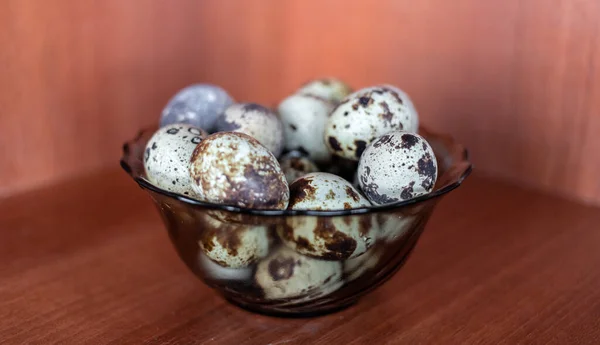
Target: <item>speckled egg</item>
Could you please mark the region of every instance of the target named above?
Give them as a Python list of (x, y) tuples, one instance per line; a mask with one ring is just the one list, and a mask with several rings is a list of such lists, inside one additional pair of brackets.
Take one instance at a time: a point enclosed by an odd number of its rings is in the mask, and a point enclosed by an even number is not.
[(207, 135), (203, 130), (186, 124), (174, 124), (163, 127), (156, 131), (146, 145), (144, 156), (144, 165), (147, 177), (150, 182), (156, 186), (169, 191), (193, 197), (195, 193), (191, 187), (191, 180), (189, 174), (189, 160), (195, 148)]
[(303, 85), (296, 93), (303, 94), (310, 94), (318, 96), (337, 104), (339, 102), (353, 91), (347, 84), (340, 80), (335, 78), (323, 78), (319, 79), (313, 80)]
[(200, 199), (209, 202), (258, 209), (284, 209), (288, 206), (289, 190), (287, 182), (277, 160), (272, 153), (255, 139), (243, 133), (231, 132), (219, 132), (209, 136), (198, 145), (192, 154), (189, 171), (192, 182), (192, 187)]
[(218, 86), (207, 84), (195, 84), (187, 87), (181, 90), (174, 96), (170, 100), (162, 112), (160, 127), (177, 123), (183, 123), (202, 128), (209, 132), (212, 132), (217, 119), (233, 102), (231, 96), (224, 90)]
[(332, 111), (325, 128), (324, 138), (330, 152), (341, 157), (354, 160), (358, 160), (365, 149), (370, 143), (383, 134), (396, 130), (402, 130), (416, 133), (418, 120), (413, 119), (418, 115), (410, 110), (407, 103), (395, 88), (384, 85), (362, 89), (348, 96)]
[(386, 134), (375, 140), (364, 152), (359, 162), (358, 171), (360, 187), (368, 199), (375, 205), (381, 205), (409, 199), (431, 192), (437, 179), (437, 165), (436, 158), (432, 149), (425, 139), (417, 134), (401, 131), (395, 131)]
[(330, 293), (338, 289), (342, 284), (342, 267), (341, 262), (317, 260), (302, 255), (288, 248), (282, 246), (258, 264), (255, 276), (255, 280), (258, 286), (264, 291), (264, 295), (266, 299), (303, 298), (316, 298)]
[[(327, 260), (341, 260), (359, 256), (369, 249), (376, 239), (378, 223), (372, 220), (372, 215), (352, 215), (332, 217), (298, 216), (286, 218), (286, 224), (278, 227), (278, 233), (283, 242), (289, 247), (304, 255)], [(289, 209), (298, 210), (341, 210), (371, 206), (369, 201), (358, 192), (349, 182), (333, 174), (319, 172), (308, 174), (299, 178), (290, 185), (290, 198)]]
[(286, 150), (297, 150), (303, 152), (312, 160), (318, 164), (327, 162), (331, 159), (331, 155), (323, 139), (324, 130), (329, 114), (333, 108), (332, 103), (318, 96), (307, 94), (295, 94), (283, 100), (278, 107), (278, 112), (283, 123), (285, 143)]
[(245, 224), (223, 222), (204, 214), (201, 219), (202, 223), (201, 233), (199, 239), (199, 243), (200, 247), (209, 258), (223, 267), (236, 268), (246, 267), (264, 257), (268, 254), (270, 242), (269, 227), (267, 226), (243, 225)]
[(282, 169), (289, 184), (290, 184), (296, 179), (309, 173), (316, 172), (318, 171), (318, 168), (309, 158), (301, 156), (298, 152), (292, 151), (282, 157), (279, 161)]
[(211, 260), (202, 250), (198, 254), (198, 265), (209, 279), (214, 280), (239, 281), (244, 281), (250, 279), (252, 276), (253, 270), (252, 266), (240, 268), (236, 268), (224, 267)]
[(247, 134), (256, 139), (277, 157), (280, 155), (284, 145), (283, 128), (281, 121), (274, 111), (261, 105), (253, 103), (233, 104), (225, 110), (224, 114), (217, 119), (216, 126), (217, 131), (238, 132)]

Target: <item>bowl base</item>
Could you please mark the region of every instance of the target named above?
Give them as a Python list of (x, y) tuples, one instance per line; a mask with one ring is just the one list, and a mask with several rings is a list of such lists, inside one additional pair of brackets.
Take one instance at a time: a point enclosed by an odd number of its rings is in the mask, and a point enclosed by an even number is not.
[(232, 304), (248, 311), (268, 316), (284, 318), (308, 318), (320, 316), (337, 312), (345, 309), (353, 305), (357, 302), (357, 298), (343, 304), (335, 303), (313, 307), (298, 307), (296, 308), (287, 306), (285, 310), (280, 309), (263, 305), (249, 304), (231, 297), (224, 296), (227, 301)]

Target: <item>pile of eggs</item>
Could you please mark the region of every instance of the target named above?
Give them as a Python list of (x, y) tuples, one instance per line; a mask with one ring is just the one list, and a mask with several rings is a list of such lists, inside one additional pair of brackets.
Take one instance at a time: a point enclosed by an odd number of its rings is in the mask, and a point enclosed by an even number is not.
[[(347, 84), (334, 78), (311, 81), (280, 102), (276, 110), (254, 103), (236, 103), (226, 91), (219, 87), (207, 84), (192, 85), (178, 92), (163, 110), (159, 128), (147, 143), (143, 159), (147, 179), (159, 188), (205, 202), (266, 210), (343, 210), (382, 205), (410, 199), (433, 191), (437, 176), (437, 165), (434, 153), (428, 142), (417, 133), (419, 124), (418, 114), (409, 96), (397, 87), (384, 84), (364, 88), (353, 92)], [(288, 217), (285, 224), (274, 229), (267, 225), (248, 225), (227, 221), (207, 212), (201, 219), (203, 228), (199, 244), (203, 254), (203, 266), (222, 279), (251, 279), (262, 288), (265, 297), (271, 299), (292, 298), (317, 290), (322, 295), (342, 286), (342, 276), (351, 277), (378, 259), (372, 250), (375, 240), (389, 236), (390, 225), (376, 219), (366, 224), (357, 217)]]

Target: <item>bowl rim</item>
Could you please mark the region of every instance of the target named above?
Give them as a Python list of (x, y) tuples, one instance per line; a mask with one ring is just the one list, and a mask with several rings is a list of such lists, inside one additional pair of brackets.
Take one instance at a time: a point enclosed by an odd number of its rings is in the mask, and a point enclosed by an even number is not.
[(440, 197), (459, 187), (472, 172), (472, 164), (469, 159), (469, 152), (463, 145), (459, 144), (451, 137), (447, 135), (442, 135), (426, 130), (428, 134), (437, 136), (446, 139), (453, 145), (458, 147), (461, 152), (461, 162), (456, 162), (451, 166), (464, 165), (457, 179), (427, 194), (422, 195), (412, 199), (381, 205), (370, 206), (345, 210), (281, 210), (259, 209), (228, 205), (219, 204), (202, 201), (176, 193), (165, 190), (154, 185), (145, 178), (138, 176), (134, 176), (132, 167), (127, 163), (127, 159), (131, 154), (130, 146), (139, 141), (144, 134), (149, 131), (155, 132), (148, 128), (140, 130), (134, 139), (123, 144), (122, 149), (122, 156), (120, 160), (120, 165), (125, 172), (142, 188), (167, 197), (172, 198), (191, 206), (224, 211), (235, 213), (269, 217), (294, 216), (324, 216), (328, 217), (366, 214), (395, 209), (415, 204)]

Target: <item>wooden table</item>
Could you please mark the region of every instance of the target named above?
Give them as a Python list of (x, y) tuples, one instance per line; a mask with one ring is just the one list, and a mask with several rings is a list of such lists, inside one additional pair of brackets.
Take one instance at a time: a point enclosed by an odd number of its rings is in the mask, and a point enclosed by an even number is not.
[(16, 343), (121, 344), (127, 343), (174, 344), (199, 343), (220, 344), (600, 344), (600, 211), (474, 175), (464, 185), (441, 202), (412, 256), (403, 269), (386, 284), (349, 309), (327, 316), (305, 319), (281, 319), (252, 314), (227, 303), (188, 272), (176, 255), (149, 198), (122, 171), (109, 171), (0, 202), (0, 342)]

